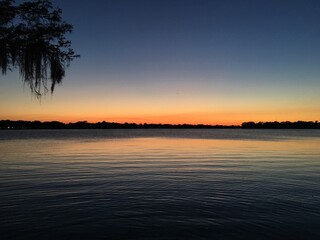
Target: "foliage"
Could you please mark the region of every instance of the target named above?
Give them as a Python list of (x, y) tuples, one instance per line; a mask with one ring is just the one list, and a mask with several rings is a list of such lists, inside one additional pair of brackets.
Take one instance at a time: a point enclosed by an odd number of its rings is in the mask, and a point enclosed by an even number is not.
[(282, 122), (261, 122), (257, 123), (253, 122), (245, 122), (240, 126), (211, 125), (195, 124), (197, 125), (189, 124), (147, 124), (126, 123), (104, 122), (90, 123), (86, 121), (82, 121), (73, 123), (64, 123), (56, 121), (49, 122), (31, 121), (22, 121), (0, 120), (0, 130), (3, 129), (7, 130), (8, 129), (220, 129), (232, 128), (253, 129), (320, 129), (320, 122), (316, 121), (306, 121), (288, 122), (290, 121)]
[(239, 128), (239, 126), (233, 126), (211, 125), (207, 125), (199, 124), (195, 125), (189, 124), (155, 124), (149, 123), (151, 124), (143, 123), (145, 124), (127, 123), (105, 122), (90, 123), (86, 121), (82, 121), (73, 123), (64, 123), (56, 121), (49, 122), (31, 121), (22, 121), (0, 120), (0, 130), (2, 129), (6, 130), (11, 129), (199, 129), (222, 128)]
[(19, 68), (23, 81), (29, 85), (32, 92), (39, 98), (48, 91), (47, 82), (51, 81), (51, 92), (53, 92), (56, 84), (60, 83), (65, 75), (65, 68), (68, 67), (71, 61), (78, 56), (71, 47), (71, 42), (64, 36), (68, 33), (72, 32), (72, 26), (61, 19), (61, 9), (53, 7), (52, 3), (48, 0), (27, 1), (16, 6), (14, 0), (0, 0), (0, 68), (4, 76), (7, 71), (15, 68)]
[(280, 122), (275, 121), (273, 122), (260, 122), (256, 123), (252, 121), (248, 122), (246, 122), (242, 123), (241, 127), (243, 128), (252, 129), (320, 129), (320, 123), (317, 121), (302, 121), (292, 122), (288, 121)]

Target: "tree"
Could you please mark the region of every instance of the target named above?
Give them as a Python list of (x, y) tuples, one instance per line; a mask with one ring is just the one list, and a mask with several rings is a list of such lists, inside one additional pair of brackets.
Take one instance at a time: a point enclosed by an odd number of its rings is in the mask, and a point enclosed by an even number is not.
[(51, 93), (53, 93), (56, 84), (60, 84), (65, 74), (65, 70), (74, 58), (79, 57), (71, 47), (71, 42), (64, 36), (68, 33), (72, 33), (72, 25), (62, 20), (61, 15), (61, 9), (53, 7), (52, 3), (48, 0), (29, 1), (16, 5), (14, 0), (0, 0), (0, 68), (4, 76), (8, 70), (18, 68), (23, 81), (29, 85), (32, 93), (39, 97), (48, 92), (48, 82), (50, 82)]

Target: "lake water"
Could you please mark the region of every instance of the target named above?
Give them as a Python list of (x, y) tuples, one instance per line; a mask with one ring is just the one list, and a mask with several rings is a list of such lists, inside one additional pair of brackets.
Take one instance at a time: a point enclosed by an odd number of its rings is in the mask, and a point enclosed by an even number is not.
[(286, 130), (196, 129), (183, 130), (149, 129), (147, 130), (22, 130), (0, 131), (0, 239), (12, 239), (201, 239), (320, 239), (320, 130)]

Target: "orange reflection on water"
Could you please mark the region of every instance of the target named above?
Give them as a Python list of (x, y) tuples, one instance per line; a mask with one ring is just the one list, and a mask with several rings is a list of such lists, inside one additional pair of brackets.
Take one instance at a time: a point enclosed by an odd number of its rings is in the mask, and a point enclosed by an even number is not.
[(58, 141), (51, 145), (52, 151), (54, 154), (63, 156), (72, 154), (78, 156), (77, 161), (81, 159), (86, 160), (86, 156), (90, 158), (98, 159), (102, 161), (105, 159), (111, 160), (113, 155), (115, 161), (120, 158), (144, 158), (149, 155), (153, 158), (165, 159), (169, 162), (171, 158), (174, 159), (178, 156), (186, 161), (192, 161), (192, 156), (195, 158), (228, 159), (228, 156), (237, 157), (242, 160), (251, 159), (255, 157), (276, 156), (285, 156), (287, 157), (300, 155), (320, 155), (319, 144), (319, 139), (308, 139), (284, 141), (237, 140), (215, 139), (158, 138), (120, 138), (118, 139), (104, 139), (85, 141), (66, 141), (60, 142)]
[(61, 140), (18, 140), (2, 141), (0, 144), (0, 151), (4, 160), (17, 155), (25, 157), (16, 159), (14, 161), (40, 161), (72, 161), (76, 162), (87, 161), (114, 161), (136, 159), (134, 160), (144, 159), (144, 161), (163, 160), (167, 161), (180, 159), (182, 161), (193, 161), (194, 159), (227, 160), (230, 158), (243, 161), (268, 157), (282, 156), (288, 159), (304, 155), (320, 156), (319, 142), (319, 138), (295, 140), (279, 140), (275, 141), (247, 140), (206, 139), (176, 138), (167, 138), (153, 137), (151, 138), (137, 138), (97, 139)]

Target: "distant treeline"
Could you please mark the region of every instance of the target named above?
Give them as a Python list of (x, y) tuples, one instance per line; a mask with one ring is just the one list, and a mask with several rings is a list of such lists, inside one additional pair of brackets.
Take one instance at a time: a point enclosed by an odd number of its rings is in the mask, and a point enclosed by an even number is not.
[(64, 123), (57, 121), (44, 122), (36, 121), (22, 121), (0, 120), (0, 129), (137, 129), (160, 128), (238, 128), (241, 126), (233, 126), (213, 125), (209, 125), (199, 124), (195, 125), (189, 124), (148, 124), (146, 123), (142, 124), (130, 123), (126, 123), (104, 122), (90, 123), (86, 121), (81, 121), (73, 123)]
[(312, 122), (314, 121), (306, 121), (288, 122), (290, 121), (280, 122), (275, 121), (273, 122), (257, 122), (259, 123), (251, 122), (246, 122), (242, 123), (241, 127), (243, 128), (250, 129), (320, 129), (320, 124), (318, 121)]
[(162, 128), (182, 128), (186, 129), (197, 128), (233, 128), (256, 129), (320, 129), (320, 124), (318, 121), (312, 122), (313, 121), (281, 122), (244, 122), (241, 126), (231, 125), (233, 126), (215, 125), (209, 125), (199, 124), (195, 125), (189, 124), (146, 124), (126, 123), (104, 122), (90, 123), (86, 121), (81, 121), (73, 123), (64, 123), (57, 121), (44, 122), (38, 121), (22, 121), (0, 120), (0, 129), (139, 129)]

